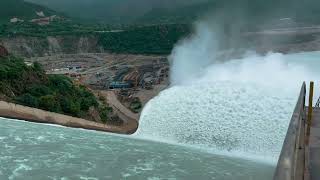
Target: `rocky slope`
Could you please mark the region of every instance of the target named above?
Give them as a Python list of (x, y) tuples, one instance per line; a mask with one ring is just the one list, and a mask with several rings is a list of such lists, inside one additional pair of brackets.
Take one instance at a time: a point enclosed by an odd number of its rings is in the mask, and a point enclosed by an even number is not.
[(42, 38), (40, 37), (25, 37), (21, 36), (8, 38), (0, 38), (0, 45), (3, 45), (7, 50), (13, 54), (24, 57), (37, 57), (53, 55), (60, 54), (67, 54), (88, 53), (92, 53), (103, 52), (103, 48), (98, 45), (98, 38), (94, 36), (85, 36), (59, 36)]

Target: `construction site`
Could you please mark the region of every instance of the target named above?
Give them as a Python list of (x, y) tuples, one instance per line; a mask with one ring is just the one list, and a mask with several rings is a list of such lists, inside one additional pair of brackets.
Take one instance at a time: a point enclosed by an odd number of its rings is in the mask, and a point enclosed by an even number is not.
[[(161, 56), (128, 55), (102, 53), (104, 54), (69, 54), (31, 58), (26, 60), (26, 64), (31, 64), (34, 62), (38, 62), (42, 64), (47, 74), (59, 74), (68, 76), (73, 79), (75, 83), (84, 85), (99, 95), (104, 95), (108, 102), (112, 106), (117, 106), (115, 101), (119, 101), (123, 107), (113, 107), (122, 113), (124, 107), (128, 109), (135, 114), (139, 114), (145, 104), (162, 90), (166, 88), (169, 83), (168, 79), (169, 73), (169, 65), (167, 57)], [(110, 98), (110, 93), (115, 95), (117, 99)], [(139, 116), (133, 118), (138, 120)]]

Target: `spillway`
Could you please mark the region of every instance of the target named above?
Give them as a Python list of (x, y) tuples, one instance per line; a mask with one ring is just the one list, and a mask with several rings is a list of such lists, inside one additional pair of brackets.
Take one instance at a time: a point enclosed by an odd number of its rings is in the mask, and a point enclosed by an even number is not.
[(140, 126), (136, 134), (129, 137), (91, 131), (17, 121), (0, 117), (0, 179), (22, 179), (26, 180), (45, 179), (129, 179), (137, 180), (144, 179), (206, 179), (243, 180), (254, 179), (265, 180), (272, 179), (275, 166), (300, 87), (302, 80), (316, 80), (320, 78), (317, 68), (320, 64), (318, 59), (320, 52), (286, 55), (271, 53), (265, 56), (251, 55), (241, 59), (236, 59), (218, 63), (212, 63), (184, 81), (174, 84), (169, 88), (150, 101), (143, 111), (140, 121)]
[(134, 180), (149, 179), (183, 179), (187, 180), (202, 179), (223, 179), (230, 180), (237, 179), (241, 180), (256, 179), (267, 180), (272, 177), (273, 167), (269, 165), (240, 159), (224, 157), (185, 147), (149, 141), (139, 140), (125, 136), (119, 136), (106, 133), (67, 128), (24, 122), (11, 120), (0, 118), (0, 179), (19, 180), (33, 180), (60, 179), (67, 180), (76, 179), (99, 180), (130, 179)]
[(319, 52), (286, 55), (271, 53), (265, 56), (251, 55), (241, 59), (236, 59), (220, 63), (215, 63), (203, 69), (201, 73), (169, 88), (150, 101), (141, 116), (140, 125), (136, 136), (140, 138), (190, 146), (220, 154), (274, 164), (278, 158), (288, 126), (303, 80), (318, 80), (320, 75), (316, 68), (320, 66)]

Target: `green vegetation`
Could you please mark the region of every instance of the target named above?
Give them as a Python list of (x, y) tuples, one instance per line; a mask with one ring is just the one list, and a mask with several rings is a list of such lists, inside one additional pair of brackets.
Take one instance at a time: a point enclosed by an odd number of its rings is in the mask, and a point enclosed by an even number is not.
[(62, 21), (56, 20), (45, 26), (40, 26), (36, 24), (27, 22), (11, 24), (4, 24), (0, 25), (0, 37), (28, 36), (37, 37), (57, 36), (70, 35), (75, 35), (73, 36), (81, 35), (98, 34), (102, 32), (108, 31), (112, 28), (108, 26), (98, 25), (87, 25), (75, 24), (71, 22), (66, 21)]
[(213, 4), (212, 2), (203, 2), (199, 1), (198, 3), (190, 4), (192, 5), (179, 6), (176, 8), (163, 8), (159, 7), (153, 8), (153, 9), (142, 16), (136, 19), (134, 23), (137, 24), (167, 24), (184, 23), (189, 24), (200, 18), (206, 13), (209, 11)]
[(189, 25), (180, 24), (182, 25), (174, 24), (169, 25), (160, 25), (148, 26), (129, 28), (123, 31), (115, 33), (105, 33), (100, 35), (100, 39), (99, 43), (104, 47), (104, 49), (112, 52), (121, 53), (144, 54), (170, 54), (171, 51), (175, 43), (183, 37), (188, 35), (191, 31)]
[(105, 105), (103, 105), (99, 107), (99, 114), (101, 118), (102, 121), (106, 123), (111, 117), (109, 116), (112, 111), (113, 113), (113, 109), (112, 108)]
[[(320, 23), (320, 0), (308, 0), (304, 1), (298, 0), (215, 0), (136, 0), (79, 0), (75, 4), (73, 0), (27, 0), (32, 2), (44, 5), (48, 7), (64, 13), (73, 18), (78, 18), (80, 22), (95, 23), (120, 24), (144, 24), (181, 23), (189, 23), (193, 22), (200, 16), (209, 12), (216, 13), (213, 17), (225, 16), (220, 20), (224, 21), (227, 17), (227, 23), (233, 23), (243, 21), (252, 22), (251, 25), (263, 25), (268, 24), (274, 20), (278, 20), (281, 18), (293, 18), (298, 24), (302, 23), (305, 24)], [(85, 8), (86, 12), (82, 13)]]
[[(7, 22), (14, 16), (21, 18), (34, 18), (35, 12), (40, 10), (49, 15), (54, 13), (58, 14), (47, 8), (49, 8), (65, 13), (67, 16), (80, 23), (97, 24), (110, 24), (114, 25), (125, 24), (131, 24), (148, 25), (153, 24), (189, 23), (193, 22), (201, 16), (209, 12), (216, 14), (211, 17), (216, 17), (220, 18), (227, 23), (234, 23), (240, 21), (246, 21), (254, 25), (264, 25), (281, 18), (291, 18), (299, 24), (301, 23), (305, 24), (319, 23), (320, 9), (320, 4), (319, 0), (307, 0), (303, 2), (299, 0), (232, 0), (161, 0), (93, 0), (24, 0), (1, 0), (0, 5), (0, 22)], [(28, 3), (24, 1), (33, 2)], [(34, 3), (41, 5), (31, 4)]]
[(0, 3), (0, 24), (3, 23), (7, 23), (9, 22), (11, 18), (16, 17), (23, 20), (27, 21), (37, 17), (36, 12), (39, 11), (45, 12), (43, 13), (48, 16), (52, 15), (57, 14), (56, 12), (47, 8), (43, 6), (34, 4), (20, 0), (1, 0)]
[[(64, 36), (66, 39), (69, 36), (93, 36), (97, 37), (101, 46), (107, 51), (118, 53), (151, 54), (169, 54), (177, 41), (190, 33), (190, 29), (189, 25), (183, 24), (153, 25), (144, 26), (128, 25), (118, 25), (128, 23), (119, 18), (119, 23), (109, 22), (113, 25), (85, 24), (74, 23), (74, 21), (69, 21), (58, 19), (55, 20), (48, 25), (42, 26), (27, 21), (36, 17), (36, 11), (43, 11), (47, 16), (52, 15), (57, 13), (47, 8), (20, 0), (4, 0), (0, 2), (0, 17), (5, 20), (0, 25), (0, 37), (11, 38), (21, 36), (40, 37), (39, 42), (42, 44), (41, 47), (48, 48), (48, 42), (46, 38), (49, 36)], [(195, 3), (181, 1), (168, 6), (155, 1), (150, 3), (158, 8), (146, 9), (143, 14), (138, 13), (137, 16), (132, 18), (130, 24), (148, 24), (152, 23), (156, 24), (160, 23), (183, 22), (188, 22), (196, 16), (191, 6)], [(94, 7), (105, 7), (102, 5), (107, 4), (114, 8), (128, 7), (128, 3), (132, 5), (137, 4), (128, 1), (121, 3), (121, 7), (117, 5), (120, 3), (114, 1), (113, 3), (102, 1), (96, 5), (92, 2)], [(75, 45), (67, 43), (73, 41), (65, 41), (61, 45), (64, 52), (71, 52)], [(17, 17), (26, 21), (15, 23), (9, 23), (10, 18)], [(78, 6), (82, 3), (86, 4), (84, 0), (77, 3), (71, 3), (69, 7)], [(174, 9), (184, 7), (184, 13), (175, 12)], [(68, 3), (64, 1), (47, 1), (48, 5), (51, 3)], [(123, 15), (124, 19), (129, 19), (127, 10)], [(81, 13), (86, 15), (89, 13), (83, 13), (83, 8), (81, 8)], [(119, 11), (112, 11), (113, 14)], [(143, 3), (149, 3), (147, 0)], [(104, 13), (107, 11), (103, 8)], [(199, 9), (203, 10), (203, 8), (195, 8)], [(166, 16), (167, 12), (169, 17)], [(191, 16), (187, 15), (194, 14)]]
[[(184, 24), (152, 25), (154, 26), (122, 26), (120, 30), (112, 30), (113, 26), (99, 25), (88, 25), (74, 24), (71, 22), (56, 21), (46, 26), (40, 26), (32, 23), (6, 24), (0, 25), (0, 37), (8, 37), (10, 38), (19, 36), (34, 37), (40, 37), (39, 43), (43, 43), (41, 47), (48, 47), (48, 42), (46, 38), (49, 36), (59, 36), (64, 37), (65, 41), (61, 45), (65, 53), (66, 52), (71, 52), (75, 48), (73, 43), (72, 38), (76, 36), (93, 36), (97, 38), (99, 44), (107, 51), (118, 53), (147, 54), (170, 54), (171, 51), (175, 43), (182, 38), (190, 34), (191, 30), (190, 25)], [(44, 41), (40, 41), (41, 37)], [(66, 39), (71, 38), (70, 41)], [(71, 44), (67, 43), (65, 42), (70, 42)]]
[(83, 86), (77, 86), (73, 84), (72, 80), (67, 77), (60, 75), (46, 75), (40, 64), (34, 62), (33, 66), (26, 66), (22, 59), (11, 56), (4, 58), (0, 58), (0, 97), (7, 100), (20, 104), (53, 112), (84, 118), (91, 120), (95, 119), (90, 113), (90, 109), (95, 109), (100, 114), (101, 122), (107, 122), (110, 120), (110, 116), (112, 109), (104, 104), (99, 102), (93, 94)]
[[(56, 10), (60, 12), (63, 12), (74, 19), (78, 19), (81, 23), (94, 23), (119, 24), (133, 24), (142, 23), (151, 24), (156, 21), (152, 19), (145, 16), (153, 17), (157, 14), (161, 15), (161, 19), (168, 17), (174, 23), (183, 23), (175, 20), (181, 20), (181, 18), (177, 18), (173, 12), (179, 12), (184, 11), (184, 19), (190, 19), (190, 16), (194, 17), (193, 14), (198, 14), (204, 12), (198, 6), (192, 7), (193, 5), (197, 5), (211, 0), (208, 0), (137, 0), (76, 0), (76, 4), (74, 0), (26, 0), (31, 2), (40, 4)], [(187, 11), (185, 7), (190, 7)], [(164, 17), (167, 12), (168, 16)], [(181, 17), (183, 16), (177, 15)]]
[(130, 110), (135, 113), (139, 113), (142, 109), (142, 107), (143, 107), (141, 102), (139, 98), (135, 98), (130, 104)]

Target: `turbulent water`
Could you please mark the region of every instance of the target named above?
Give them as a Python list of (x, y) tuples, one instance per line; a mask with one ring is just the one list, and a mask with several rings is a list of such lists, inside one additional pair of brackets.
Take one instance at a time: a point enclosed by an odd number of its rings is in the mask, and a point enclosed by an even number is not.
[(209, 66), (203, 70), (202, 74), (187, 82), (177, 84), (163, 92), (151, 101), (143, 111), (138, 132), (133, 136), (117, 136), (111, 134), (30, 123), (0, 118), (0, 179), (34, 180), (59, 179), (67, 180), (80, 179), (131, 179), (135, 180), (148, 179), (178, 179), (257, 180), (272, 179), (275, 165), (299, 91), (302, 80), (320, 79), (316, 69), (320, 64), (317, 58), (320, 52), (288, 55), (270, 54), (264, 57), (252, 56), (239, 60), (234, 60)]
[[(231, 60), (226, 62), (214, 63), (202, 69), (192, 76), (183, 79), (170, 88), (164, 91), (157, 97), (152, 100), (143, 111), (137, 136), (141, 138), (173, 143), (177, 143), (201, 148), (214, 153), (271, 163), (275, 163), (279, 155), (291, 116), (303, 81), (318, 80), (320, 76), (317, 68), (320, 64), (318, 59), (320, 52), (286, 55), (271, 53), (265, 56), (251, 54), (242, 59)], [(185, 72), (184, 77), (189, 76)]]
[(273, 166), (254, 162), (220, 156), (208, 153), (191, 148), (135, 139), (103, 133), (44, 125), (4, 119), (0, 117), (0, 180), (12, 179), (19, 180), (45, 180), (49, 179), (66, 180), (82, 179), (91, 180), (99, 179), (103, 180), (112, 179), (130, 179), (137, 180), (148, 179), (152, 180), (165, 179), (181, 179), (185, 180), (202, 179), (206, 179), (231, 180), (236, 178), (240, 180), (271, 179), (273, 170)]
[(171, 87), (161, 93), (147, 104), (142, 113), (138, 130), (136, 136), (140, 138), (195, 147), (217, 154), (275, 164), (278, 158), (293, 110), (303, 81), (320, 80), (320, 71), (316, 68), (320, 66), (320, 52), (303, 53), (287, 55), (271, 52), (262, 56), (250, 51), (240, 55), (240, 59), (221, 58), (220, 44), (228, 41), (228, 37), (224, 36), (220, 27), (207, 20), (196, 24), (194, 34), (178, 43), (169, 58), (171, 63)]
[(271, 179), (292, 112), (297, 99), (302, 80), (317, 80), (320, 76), (316, 69), (320, 64), (317, 58), (320, 52), (314, 52), (288, 55), (272, 54), (264, 56), (250, 55), (243, 59), (232, 60), (222, 63), (214, 63), (202, 69), (201, 73), (189, 78), (189, 80), (174, 85), (149, 102), (143, 111), (138, 132), (132, 136), (117, 136), (111, 134), (30, 123), (0, 118), (0, 179), (42, 180), (49, 179), (137, 179), (193, 179), (242, 180)]

